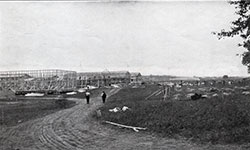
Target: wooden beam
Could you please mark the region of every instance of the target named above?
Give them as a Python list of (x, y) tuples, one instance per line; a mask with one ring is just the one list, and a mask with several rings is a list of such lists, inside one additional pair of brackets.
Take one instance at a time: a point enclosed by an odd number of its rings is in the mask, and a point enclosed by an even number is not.
[(129, 126), (116, 123), (108, 121), (105, 121), (105, 123), (106, 123), (117, 126), (125, 128), (133, 129), (135, 132), (139, 132), (139, 130), (146, 130), (146, 128), (139, 127)]

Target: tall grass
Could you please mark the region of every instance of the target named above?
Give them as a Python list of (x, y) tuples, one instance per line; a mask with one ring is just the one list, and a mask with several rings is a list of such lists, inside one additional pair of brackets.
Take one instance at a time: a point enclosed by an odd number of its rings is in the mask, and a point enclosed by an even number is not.
[[(110, 97), (107, 103), (101, 108), (103, 119), (127, 125), (146, 127), (148, 132), (155, 132), (163, 136), (181, 136), (196, 141), (218, 143), (237, 143), (250, 142), (250, 100), (249, 96), (244, 96), (239, 94), (223, 97), (216, 97), (209, 99), (203, 99), (195, 101), (162, 101), (160, 98), (147, 100), (144, 99), (159, 87), (155, 86), (147, 86), (146, 88), (132, 89), (129, 88), (123, 89), (118, 93)], [(121, 107), (125, 105), (132, 109), (124, 112), (109, 112), (108, 110), (118, 106)]]

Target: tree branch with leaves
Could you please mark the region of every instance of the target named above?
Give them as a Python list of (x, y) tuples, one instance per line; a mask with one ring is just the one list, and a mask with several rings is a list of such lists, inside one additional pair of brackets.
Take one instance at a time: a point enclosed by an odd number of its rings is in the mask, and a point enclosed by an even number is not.
[(227, 31), (223, 29), (219, 32), (213, 32), (213, 34), (217, 35), (218, 39), (221, 39), (225, 37), (231, 37), (240, 36), (243, 40), (243, 42), (242, 42), (237, 45), (243, 47), (248, 51), (246, 51), (242, 54), (242, 64), (247, 66), (250, 67), (250, 0), (239, 0), (237, 1), (229, 1), (229, 4), (234, 5), (236, 10), (235, 14), (236, 13), (238, 17), (236, 20), (232, 21), (232, 23), (231, 28)]

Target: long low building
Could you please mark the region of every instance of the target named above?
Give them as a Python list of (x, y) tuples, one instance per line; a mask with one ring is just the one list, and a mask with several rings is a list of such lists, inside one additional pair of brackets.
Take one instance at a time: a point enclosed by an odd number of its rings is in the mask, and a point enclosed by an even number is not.
[(131, 75), (129, 71), (106, 71), (102, 72), (83, 72), (77, 73), (77, 86), (80, 87), (84, 87), (88, 85), (97, 86), (97, 87), (104, 86), (109, 86), (113, 84), (129, 84), (131, 81)]

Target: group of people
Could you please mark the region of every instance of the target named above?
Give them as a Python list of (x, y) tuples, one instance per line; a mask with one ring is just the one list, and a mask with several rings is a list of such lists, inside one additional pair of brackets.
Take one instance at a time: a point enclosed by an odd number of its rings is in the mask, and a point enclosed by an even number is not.
[[(89, 104), (90, 100), (90, 93), (88, 90), (85, 94), (87, 104)], [(105, 103), (107, 95), (104, 91), (103, 91), (101, 95), (103, 103)]]

